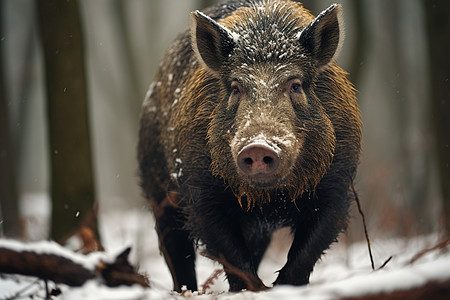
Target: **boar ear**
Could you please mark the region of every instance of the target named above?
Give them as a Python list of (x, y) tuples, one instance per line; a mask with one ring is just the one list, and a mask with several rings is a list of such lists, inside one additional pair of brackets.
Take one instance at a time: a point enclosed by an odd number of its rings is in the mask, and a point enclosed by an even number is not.
[(338, 53), (343, 42), (344, 34), (342, 12), (342, 6), (338, 4), (334, 4), (320, 13), (310, 24), (301, 31), (299, 40), (304, 49), (309, 52), (319, 70), (325, 68)]
[(199, 11), (191, 12), (191, 19), (190, 26), (192, 47), (199, 61), (208, 69), (214, 72), (219, 72), (221, 68), (236, 44), (235, 44), (239, 36), (218, 23), (208, 16)]

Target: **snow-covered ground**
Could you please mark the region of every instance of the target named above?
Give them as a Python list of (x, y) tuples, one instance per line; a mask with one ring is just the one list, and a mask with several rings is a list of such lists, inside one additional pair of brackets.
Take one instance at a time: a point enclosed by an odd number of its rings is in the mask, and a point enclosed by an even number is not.
[[(372, 246), (376, 267), (380, 267), (391, 255), (391, 260), (380, 270), (372, 271), (367, 249), (367, 243), (363, 242), (347, 246), (339, 243), (334, 245), (317, 265), (312, 275), (310, 285), (303, 287), (276, 287), (264, 292), (255, 293), (251, 292), (231, 293), (225, 292), (229, 289), (223, 274), (214, 281), (214, 285), (202, 295), (187, 292), (182, 296), (171, 291), (171, 277), (163, 259), (159, 253), (153, 218), (147, 209), (116, 212), (108, 212), (101, 214), (101, 229), (107, 254), (112, 256), (131, 245), (133, 249), (131, 257), (132, 264), (138, 266), (140, 272), (148, 274), (152, 286), (148, 290), (138, 286), (129, 287), (107, 288), (94, 280), (79, 288), (72, 288), (60, 285), (62, 293), (54, 299), (84, 300), (95, 299), (180, 299), (184, 297), (191, 297), (205, 299), (285, 299), (332, 299), (399, 290), (420, 286), (430, 281), (450, 280), (450, 246), (429, 252), (411, 264), (411, 259), (422, 250), (437, 245), (439, 238), (435, 236), (418, 237), (406, 239), (372, 240)], [(44, 283), (31, 278), (13, 277), (0, 277), (0, 299), (29, 299), (29, 295), (45, 298)], [(281, 241), (289, 238), (288, 231), (279, 231), (275, 241), (266, 254), (259, 272), (267, 286), (276, 279), (275, 271), (281, 268), (285, 261), (289, 244)], [(198, 256), (197, 271), (199, 285), (203, 284), (221, 266), (202, 256)], [(22, 294), (23, 298), (11, 296)]]

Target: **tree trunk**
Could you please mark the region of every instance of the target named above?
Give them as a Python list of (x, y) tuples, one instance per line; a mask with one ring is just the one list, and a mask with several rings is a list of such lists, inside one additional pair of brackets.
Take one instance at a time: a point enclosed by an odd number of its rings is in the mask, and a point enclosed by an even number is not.
[(448, 13), (450, 10), (450, 1), (442, 0), (433, 0), (431, 1), (423, 1), (425, 12), (428, 37), (429, 53), (429, 62), (430, 88), (431, 106), (432, 120), (434, 128), (437, 152), (437, 160), (442, 189), (443, 203), (443, 211), (445, 222), (446, 235), (450, 237), (450, 54), (450, 20)]
[[(18, 237), (20, 234), (20, 228), (19, 221), (17, 188), (16, 181), (16, 167), (14, 153), (14, 144), (9, 121), (8, 107), (4, 74), (3, 57), (3, 51), (4, 47), (2, 42), (0, 40), (0, 218), (2, 221), (0, 224), (0, 236), (4, 235), (10, 237)], [(0, 21), (0, 37), (3, 36), (3, 25)], [(0, 2), (0, 16), (2, 15), (4, 2)]]
[[(51, 225), (51, 238), (60, 242), (83, 226), (85, 217), (91, 217), (95, 201), (95, 194), (93, 177), (87, 96), (85, 74), (84, 51), (78, 4), (78, 1), (38, 0), (38, 16), (42, 39), (42, 43), (45, 62), (45, 68), (47, 99), (47, 111), (50, 149), (51, 173), (51, 196), (52, 202)], [(88, 224), (94, 232), (98, 232), (95, 224)]]
[(367, 28), (368, 19), (367, 16), (367, 5), (364, 1), (360, 0), (352, 0), (349, 5), (352, 13), (355, 19), (354, 34), (354, 45), (352, 50), (352, 59), (348, 70), (350, 75), (348, 76), (357, 89), (359, 89), (362, 75), (362, 66), (366, 57), (367, 51), (368, 42), (367, 35), (369, 34)]

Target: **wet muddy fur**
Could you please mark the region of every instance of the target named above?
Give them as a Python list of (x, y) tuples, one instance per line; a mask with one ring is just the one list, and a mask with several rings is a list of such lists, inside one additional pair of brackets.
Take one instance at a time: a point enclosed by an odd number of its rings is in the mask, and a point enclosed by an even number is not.
[(306, 285), (316, 261), (346, 227), (351, 196), (349, 188), (354, 178), (360, 150), (360, 119), (354, 88), (334, 59), (343, 41), (342, 8), (338, 5), (332, 5), (315, 18), (298, 2), (278, 0), (244, 1), (227, 1), (201, 12), (192, 12), (190, 29), (179, 35), (167, 51), (144, 101), (140, 123), (138, 154), (142, 188), (155, 216), (160, 248), (173, 277), (174, 290), (180, 291), (182, 286), (197, 291), (195, 268), (195, 247), (197, 243), (203, 244), (208, 255), (222, 262), (232, 291), (244, 289), (260, 290), (266, 288), (257, 275), (257, 270), (274, 230), (290, 226), (294, 238), (285, 266), (281, 269), (274, 284)]

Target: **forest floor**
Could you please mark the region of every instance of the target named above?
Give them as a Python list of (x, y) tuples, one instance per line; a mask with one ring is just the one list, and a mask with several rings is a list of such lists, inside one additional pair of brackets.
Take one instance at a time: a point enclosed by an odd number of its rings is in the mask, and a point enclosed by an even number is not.
[[(229, 293), (227, 283), (223, 273), (216, 275), (222, 269), (220, 265), (200, 255), (197, 256), (197, 275), (200, 288), (206, 282), (213, 283), (204, 288), (202, 293), (186, 291), (183, 295), (171, 291), (172, 283), (169, 271), (158, 249), (157, 237), (154, 228), (154, 222), (150, 212), (145, 209), (102, 213), (100, 217), (101, 230), (107, 256), (114, 256), (129, 246), (133, 247), (130, 258), (132, 264), (138, 267), (139, 272), (147, 275), (150, 282), (150, 289), (138, 286), (109, 288), (97, 280), (91, 280), (80, 287), (70, 287), (60, 284), (49, 283), (47, 288), (42, 280), (31, 277), (11, 275), (0, 275), (0, 299), (45, 299), (47, 290), (57, 290), (61, 292), (50, 299), (71, 299), (75, 300), (106, 299), (130, 300), (199, 298), (200, 299), (284, 299), (334, 299), (367, 297), (371, 295), (382, 298), (394, 292), (413, 291), (419, 300), (425, 295), (430, 295), (430, 283), (433, 293), (450, 293), (450, 242), (445, 242), (437, 235), (390, 239), (372, 240), (371, 246), (375, 264), (375, 271), (372, 270), (366, 242), (360, 242), (349, 245), (338, 243), (331, 247), (316, 266), (308, 286), (298, 287), (282, 286), (273, 288), (263, 292), (244, 291), (239, 293)], [(269, 287), (276, 277), (276, 273), (285, 263), (288, 246), (289, 234), (288, 230), (281, 230), (275, 237), (263, 260), (258, 274)], [(402, 298), (411, 298), (406, 295)]]

